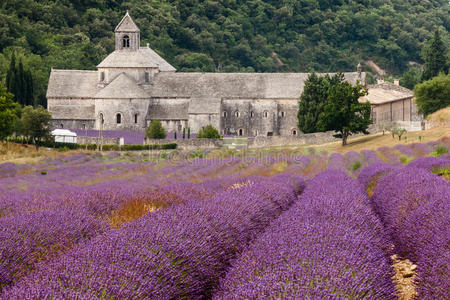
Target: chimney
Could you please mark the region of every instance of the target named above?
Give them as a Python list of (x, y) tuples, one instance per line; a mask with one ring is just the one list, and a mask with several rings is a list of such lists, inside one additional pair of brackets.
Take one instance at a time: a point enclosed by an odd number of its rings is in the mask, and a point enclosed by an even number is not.
[(399, 86), (399, 80), (394, 80), (394, 85)]

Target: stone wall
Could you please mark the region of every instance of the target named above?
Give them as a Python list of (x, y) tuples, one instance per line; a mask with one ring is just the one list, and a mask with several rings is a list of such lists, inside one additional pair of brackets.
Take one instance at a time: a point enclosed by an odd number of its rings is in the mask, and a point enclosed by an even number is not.
[(318, 133), (304, 134), (297, 136), (280, 136), (264, 137), (260, 137), (248, 138), (248, 148), (274, 147), (283, 146), (290, 146), (310, 144), (318, 144), (339, 141), (341, 140), (333, 137), (334, 134), (336, 134), (333, 130), (328, 132), (322, 132)]
[(145, 139), (144, 142), (145, 145), (152, 144), (160, 144), (177, 143), (177, 149), (184, 150), (208, 149), (223, 148), (223, 140), (219, 139), (201, 139), (196, 138), (192, 139)]

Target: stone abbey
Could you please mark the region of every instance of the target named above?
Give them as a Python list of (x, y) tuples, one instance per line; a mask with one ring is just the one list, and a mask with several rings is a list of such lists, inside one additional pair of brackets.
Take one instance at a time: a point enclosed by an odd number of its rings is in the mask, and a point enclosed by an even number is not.
[[(123, 130), (132, 130), (143, 131), (154, 120), (160, 120), (167, 132), (181, 131), (189, 127), (192, 133), (196, 133), (203, 127), (210, 124), (226, 135), (231, 134), (247, 136), (298, 135), (297, 119), (298, 103), (308, 73), (207, 73), (179, 72), (148, 46), (140, 46), (140, 31), (127, 12), (115, 29), (115, 51), (106, 57), (97, 67), (97, 71), (73, 70), (60, 70), (52, 69), (47, 92), (48, 108), (52, 115), (52, 125), (57, 128), (90, 129)], [(359, 67), (357, 72), (344, 73), (345, 79), (352, 84), (360, 83), (365, 84), (365, 74)]]

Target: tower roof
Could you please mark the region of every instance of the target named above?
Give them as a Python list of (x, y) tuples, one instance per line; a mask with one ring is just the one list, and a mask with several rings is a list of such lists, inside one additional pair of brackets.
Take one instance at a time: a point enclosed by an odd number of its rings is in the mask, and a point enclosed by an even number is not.
[(115, 30), (115, 32), (140, 32), (139, 28), (137, 26), (132, 19), (128, 12), (128, 10), (125, 15), (116, 27)]

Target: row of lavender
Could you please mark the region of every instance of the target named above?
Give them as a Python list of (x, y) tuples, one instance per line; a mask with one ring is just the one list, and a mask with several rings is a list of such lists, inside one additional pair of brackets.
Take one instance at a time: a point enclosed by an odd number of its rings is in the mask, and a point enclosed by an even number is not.
[(3, 290), (2, 299), (38, 299), (51, 297), (62, 298), (160, 298), (201, 297), (208, 296), (224, 274), (232, 259), (267, 225), (294, 202), (303, 185), (303, 180), (293, 175), (280, 175), (271, 179), (251, 178), (237, 182), (230, 187), (212, 197), (200, 197), (196, 194), (183, 193), (184, 203), (145, 216), (120, 228), (100, 235), (89, 242), (80, 244), (61, 256), (37, 266), (38, 271), (22, 278), (17, 284)]
[(395, 291), (391, 278), (393, 272), (389, 260), (388, 251), (390, 244), (388, 236), (384, 233), (382, 225), (371, 208), (369, 199), (360, 184), (341, 171), (329, 170), (320, 174), (310, 181), (298, 202), (273, 223), (262, 235), (258, 237), (233, 265), (214, 296), (215, 299), (355, 299), (365, 298), (382, 299), (393, 299)]
[[(91, 166), (92, 161), (83, 164), (83, 157), (77, 157), (74, 161), (68, 160), (62, 168), (57, 165), (52, 173), (45, 177), (51, 182), (58, 178), (64, 178), (63, 174), (69, 173), (73, 176), (65, 182), (59, 183), (53, 192), (49, 192), (49, 185), (41, 186), (17, 197), (11, 197), (6, 203), (10, 206), (0, 206), (0, 220), (4, 222), (1, 227), (6, 247), (1, 251), (0, 285), (6, 286), (26, 275), (33, 270), (38, 262), (44, 262), (51, 257), (68, 250), (79, 242), (110, 230), (97, 218), (107, 216), (121, 204), (140, 198), (156, 198), (166, 200), (161, 197), (152, 197), (147, 195), (155, 194), (152, 187), (164, 186), (172, 181), (184, 182), (194, 177), (202, 180), (220, 172), (219, 180), (194, 187), (210, 191), (225, 187), (238, 178), (236, 174), (241, 168), (242, 161), (235, 160), (214, 162), (208, 161), (208, 168), (200, 163), (193, 165), (188, 163), (172, 166), (159, 170), (154, 170), (151, 165), (113, 163), (103, 170), (98, 170), (98, 166), (105, 166), (101, 161), (95, 161), (94, 167), (88, 168), (88, 178), (103, 177), (107, 175), (113, 178), (129, 169), (139, 168), (138, 172), (144, 171), (145, 175), (134, 175), (129, 178), (104, 182), (81, 189), (79, 186), (65, 187), (65, 183), (69, 182), (73, 183), (85, 176), (82, 171)], [(309, 155), (296, 160), (286, 159), (288, 166), (285, 170), (313, 176), (327, 167), (325, 157), (321, 155)], [(244, 162), (257, 173), (277, 163), (277, 159), (269, 159), (263, 165), (257, 160), (248, 160)], [(39, 185), (40, 174), (27, 174), (13, 179), (29, 183), (31, 178)], [(174, 190), (186, 188), (185, 183), (178, 186), (170, 186), (158, 194), (169, 193)], [(375, 152), (363, 153), (366, 158), (365, 164), (377, 157)], [(163, 206), (181, 202), (180, 197), (170, 197)], [(209, 193), (202, 192), (204, 197)], [(11, 253), (9, 249), (17, 249)]]
[(387, 232), (391, 237), (395, 247), (394, 251), (398, 254), (413, 261), (417, 265), (418, 278), (416, 283), (420, 299), (449, 299), (450, 293), (450, 184), (444, 179), (430, 172), (439, 169), (450, 169), (450, 156), (446, 155), (439, 158), (429, 157), (416, 159), (403, 168), (382, 164), (374, 164), (364, 170), (359, 177), (360, 182), (373, 192), (372, 204), (376, 212), (382, 221)]

